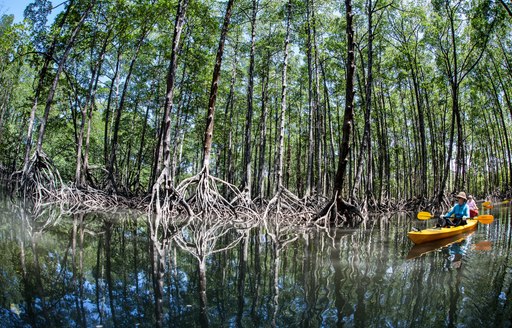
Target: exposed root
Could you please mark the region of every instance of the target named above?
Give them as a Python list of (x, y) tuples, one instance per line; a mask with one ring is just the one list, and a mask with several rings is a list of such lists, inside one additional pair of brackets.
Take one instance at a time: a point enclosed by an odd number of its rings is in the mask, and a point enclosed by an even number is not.
[(448, 194), (443, 194), (441, 195), (437, 195), (433, 197), (430, 201), (425, 203), (421, 207), (413, 208), (414, 211), (427, 211), (432, 212), (435, 214), (440, 214), (443, 212), (447, 211), (450, 207), (450, 199)]
[(318, 212), (314, 220), (316, 224), (332, 225), (337, 226), (355, 226), (365, 221), (365, 218), (357, 206), (347, 202), (342, 199), (336, 194), (324, 207), (320, 212)]
[(276, 194), (268, 203), (263, 214), (263, 220), (267, 220), (268, 218), (272, 218), (277, 221), (285, 222), (296, 226), (299, 225), (308, 225), (311, 220), (314, 216), (315, 212), (311, 206), (308, 206), (306, 199), (301, 199), (285, 188), (281, 186), (278, 190)]
[(120, 209), (130, 208), (128, 209), (145, 210), (148, 199), (139, 197), (131, 197), (129, 198), (114, 194), (112, 195), (104, 191), (95, 189), (89, 186), (85, 187), (87, 188), (64, 187), (57, 191), (54, 198), (56, 202), (64, 203), (68, 207), (67, 211), (73, 213), (85, 211), (89, 212), (94, 211), (115, 212)]
[(52, 199), (56, 191), (64, 186), (59, 172), (50, 159), (44, 152), (38, 152), (36, 151), (30, 159), (26, 170), (14, 172), (11, 177), (11, 180), (18, 184), (15, 187), (16, 192), (26, 196), (32, 197), (36, 203), (41, 203), (48, 199)]
[(163, 224), (168, 227), (169, 223), (168, 221), (170, 217), (178, 217), (184, 213), (188, 216), (194, 216), (194, 212), (184, 198), (170, 183), (165, 170), (163, 170), (153, 187), (152, 191), (151, 200), (148, 209), (151, 214), (155, 209), (157, 216), (163, 218)]
[[(178, 195), (182, 195), (186, 203), (189, 204), (192, 210), (196, 215), (203, 218), (208, 217), (215, 217), (219, 218), (228, 217), (234, 217), (239, 220), (239, 215), (252, 215), (256, 213), (252, 208), (252, 202), (245, 197), (243, 195), (236, 186), (216, 177), (210, 175), (207, 168), (203, 168), (197, 175), (184, 180), (177, 186), (176, 191)], [(233, 200), (230, 201), (221, 194), (222, 187), (226, 188), (231, 195), (233, 195)]]
[(36, 208), (44, 207), (47, 205), (60, 205), (61, 210), (65, 212), (72, 213), (83, 211), (103, 211), (112, 212), (120, 208), (142, 209), (146, 200), (134, 197), (128, 198), (115, 195), (110, 195), (105, 192), (88, 186), (84, 188), (78, 188), (72, 185), (68, 186), (62, 180), (59, 172), (49, 157), (43, 152), (35, 152), (29, 162), (26, 171), (20, 171), (14, 172), (11, 176), (11, 181), (16, 184), (15, 191), (26, 199), (33, 201)]
[(36, 199), (33, 204), (37, 208), (52, 205), (60, 207), (61, 212), (71, 214), (85, 212), (103, 212), (114, 213), (119, 211), (123, 211), (127, 209), (133, 209), (143, 211), (147, 206), (147, 199), (143, 198), (129, 198), (107, 194), (106, 192), (89, 187), (85, 188), (69, 187), (65, 185), (49, 194), (43, 199)]

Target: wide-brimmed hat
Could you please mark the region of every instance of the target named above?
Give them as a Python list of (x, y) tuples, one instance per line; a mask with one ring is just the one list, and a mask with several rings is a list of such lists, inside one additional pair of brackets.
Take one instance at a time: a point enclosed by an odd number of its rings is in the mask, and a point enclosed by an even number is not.
[(466, 193), (464, 192), (459, 192), (456, 196), (456, 198), (461, 198), (465, 200), (467, 200)]

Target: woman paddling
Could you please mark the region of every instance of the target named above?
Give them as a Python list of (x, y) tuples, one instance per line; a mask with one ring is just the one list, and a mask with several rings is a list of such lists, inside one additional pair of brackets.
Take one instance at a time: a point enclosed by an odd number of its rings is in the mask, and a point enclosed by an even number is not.
[[(436, 227), (457, 226), (466, 224), (466, 219), (470, 217), (469, 208), (467, 204), (467, 198), (465, 192), (459, 192), (456, 196), (457, 200), (457, 204), (447, 213), (445, 215), (441, 215), (436, 226)], [(451, 219), (452, 215), (455, 217)]]
[(472, 195), (468, 195), (468, 200), (467, 204), (469, 208), (470, 213), (470, 217), (472, 218), (478, 216), (478, 208), (474, 199)]

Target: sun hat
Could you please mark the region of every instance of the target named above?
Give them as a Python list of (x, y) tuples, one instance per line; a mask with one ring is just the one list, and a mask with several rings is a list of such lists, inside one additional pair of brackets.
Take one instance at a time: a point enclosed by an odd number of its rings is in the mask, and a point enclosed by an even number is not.
[(466, 193), (464, 192), (459, 192), (456, 196), (456, 198), (461, 198), (465, 200), (467, 200), (466, 195)]
[(474, 197), (472, 195), (468, 195), (468, 199), (472, 199)]

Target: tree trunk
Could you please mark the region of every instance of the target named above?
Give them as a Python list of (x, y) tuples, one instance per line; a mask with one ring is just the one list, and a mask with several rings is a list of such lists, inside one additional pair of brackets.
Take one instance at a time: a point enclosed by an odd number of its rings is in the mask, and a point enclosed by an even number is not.
[(263, 190), (264, 178), (263, 173), (265, 164), (266, 144), (267, 132), (266, 128), (267, 124), (268, 108), (267, 109), (268, 97), (268, 90), (270, 63), (270, 52), (268, 49), (267, 52), (266, 69), (265, 74), (262, 78), (262, 85), (261, 106), (260, 129), (259, 159), (258, 169), (257, 178), (258, 176), (257, 190), (256, 192), (258, 197), (263, 198)]
[(53, 59), (54, 54), (60, 32), (66, 21), (72, 6), (73, 6), (73, 1), (68, 4), (66, 9), (59, 22), (58, 27), (59, 33), (56, 33), (49, 49), (46, 53), (44, 63), (38, 76), (38, 84), (36, 88), (31, 110), (28, 126), (24, 161), (23, 174), (27, 173), (30, 158), (30, 154), (32, 149), (32, 141), (34, 129), (34, 125), (37, 108), (40, 95), (43, 90), (44, 85), (44, 81), (48, 72), (49, 67), (50, 63)]
[(147, 132), (148, 121), (150, 106), (146, 106), (146, 110), (145, 112), (143, 126), (140, 143), (139, 148), (137, 155), (136, 166), (135, 179), (133, 183), (135, 192), (142, 190), (140, 183), (141, 165), (142, 167), (144, 148), (145, 144), (146, 130)]
[(310, 1), (306, 0), (307, 40), (307, 53), (308, 75), (308, 106), (309, 110), (308, 115), (308, 146), (307, 161), (306, 172), (307, 170), (305, 197), (310, 196), (312, 192), (313, 181), (314, 149), (315, 142), (314, 141), (314, 116), (316, 112), (316, 104), (313, 92), (313, 71), (312, 54), (313, 50), (312, 41), (312, 35), (310, 7)]
[(213, 74), (210, 92), (204, 139), (203, 158), (203, 163), (202, 165), (207, 174), (209, 173), (210, 159), (214, 124), (215, 106), (221, 70), (225, 40), (228, 32), (229, 26), (234, 0), (229, 0), (227, 6), (225, 14), (219, 42)]
[[(118, 80), (119, 76), (118, 77), (120, 65), (122, 53), (121, 52), (121, 48), (119, 47), (117, 52), (116, 63), (115, 71), (110, 84), (108, 97), (107, 104), (105, 111), (104, 135), (104, 161), (105, 167), (108, 167), (109, 159), (109, 154), (108, 150), (109, 146), (109, 137), (108, 130), (109, 132), (110, 113), (110, 109), (112, 102), (114, 86)], [(117, 99), (115, 103), (117, 107)], [(117, 91), (116, 94), (117, 96)]]
[(291, 5), (291, 0), (289, 0), (287, 4), (286, 29), (286, 33), (284, 47), (284, 53), (283, 66), (282, 77), (281, 100), (281, 108), (279, 121), (280, 123), (278, 145), (278, 162), (276, 179), (276, 183), (277, 191), (283, 190), (283, 173), (284, 151), (284, 131), (286, 110), (287, 104), (286, 105), (287, 82), (288, 54), (289, 41), (290, 37)]
[(340, 154), (338, 162), (338, 166), (333, 191), (336, 203), (342, 201), (342, 193), (345, 181), (346, 170), (348, 161), (348, 156), (350, 152), (351, 146), (350, 142), (354, 120), (354, 84), (355, 62), (355, 48), (354, 39), (353, 20), (352, 5), (351, 0), (345, 0), (346, 10), (346, 15), (347, 27), (346, 25), (347, 43), (346, 80), (345, 95), (345, 106), (342, 133), (342, 141), (340, 147)]
[(60, 75), (64, 69), (64, 65), (71, 50), (75, 43), (76, 38), (85, 20), (89, 13), (92, 9), (95, 3), (95, 0), (93, 0), (82, 15), (77, 25), (72, 32), (61, 59), (54, 79), (49, 91), (46, 102), (44, 113), (41, 121), (39, 133), (36, 150), (39, 154), (42, 150), (42, 145), (47, 122), (49, 114), (53, 100), (58, 84), (60, 77)]
[[(178, 55), (181, 43), (181, 35), (185, 21), (185, 18), (189, 0), (181, 0), (178, 4), (173, 36), (171, 55), (167, 78), (167, 85), (164, 109), (162, 121), (161, 133), (163, 141), (162, 148), (163, 153), (162, 155), (163, 167), (161, 172), (166, 191), (171, 187), (172, 181), (171, 182), (170, 161), (171, 128), (171, 115), (173, 107), (175, 83), (177, 66)], [(158, 143), (157, 148), (161, 146)]]
[(256, 22), (258, 7), (258, 0), (252, 0), (251, 34), (250, 62), (249, 65), (249, 78), (248, 85), (246, 123), (245, 129), (244, 156), (244, 175), (242, 185), (250, 200), (251, 197), (252, 179), (251, 136), (253, 109), (253, 96), (254, 82), (255, 50)]
[(124, 84), (119, 106), (117, 109), (114, 123), (113, 132), (112, 142), (111, 147), (111, 152), (109, 157), (109, 161), (107, 169), (108, 173), (108, 179), (109, 187), (106, 189), (110, 189), (116, 193), (118, 192), (117, 188), (118, 188), (115, 176), (114, 168), (116, 160), (116, 156), (118, 145), (118, 137), (119, 133), (121, 116), (124, 109), (125, 103), (127, 97), (128, 89), (133, 71), (134, 66), (144, 39), (151, 29), (147, 26), (144, 26), (141, 31), (141, 34), (137, 42), (137, 44), (132, 57)]
[(316, 26), (315, 13), (314, 0), (311, 0), (311, 12), (313, 36), (314, 65), (315, 85), (314, 97), (315, 109), (315, 122), (316, 136), (315, 140), (317, 160), (317, 165), (316, 196), (318, 202), (319, 197), (323, 195), (322, 188), (323, 184), (322, 169), (323, 164), (322, 157), (323, 150), (322, 145), (324, 133), (322, 128), (323, 120), (320, 108), (320, 93), (319, 70), (319, 59), (316, 35)]
[[(93, 110), (95, 106), (95, 96), (98, 84), (103, 61), (105, 57), (107, 45), (108, 45), (112, 29), (110, 29), (106, 36), (99, 54), (99, 57), (91, 73), (91, 79), (86, 99), (83, 110), (82, 121), (80, 135), (78, 139), (79, 141), (77, 147), (77, 162), (75, 180), (78, 187), (83, 186), (85, 183), (84, 175), (87, 175), (89, 154), (90, 136)], [(82, 148), (84, 129), (84, 124), (87, 116), (87, 130), (85, 138), (86, 138), (83, 164), (81, 163), (82, 153)]]
[[(232, 65), (231, 78), (229, 92), (226, 102), (225, 112), (224, 117), (224, 126), (229, 127), (233, 127), (233, 123), (235, 95), (235, 90), (237, 74), (238, 61), (234, 60)], [(234, 129), (230, 128), (227, 131), (227, 140), (224, 141), (224, 147), (223, 178), (225, 181), (232, 182), (234, 172), (233, 171), (233, 137)], [(235, 44), (234, 53), (234, 58), (238, 58), (238, 39)], [(223, 188), (227, 188), (226, 186)], [(226, 189), (224, 189), (225, 193)]]

